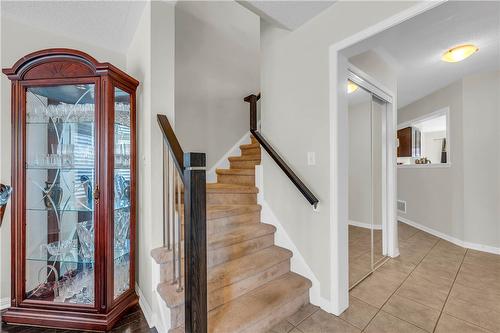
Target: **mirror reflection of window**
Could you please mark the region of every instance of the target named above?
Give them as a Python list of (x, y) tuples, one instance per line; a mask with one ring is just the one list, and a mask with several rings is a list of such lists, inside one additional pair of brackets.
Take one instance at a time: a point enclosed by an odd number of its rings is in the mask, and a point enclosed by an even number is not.
[(430, 115), (419, 118), (400, 125), (398, 131), (398, 139), (399, 143), (398, 150), (398, 165), (430, 165), (449, 164), (449, 135), (447, 126), (448, 122), (448, 115), (447, 111), (439, 111)]

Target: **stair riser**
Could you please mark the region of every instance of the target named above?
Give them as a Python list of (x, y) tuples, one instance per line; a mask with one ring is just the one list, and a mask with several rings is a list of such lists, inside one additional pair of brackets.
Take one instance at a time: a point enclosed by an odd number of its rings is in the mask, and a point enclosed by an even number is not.
[(208, 193), (207, 198), (207, 205), (214, 205), (237, 204), (242, 204), (240, 205), (249, 204), (257, 204), (257, 193)]
[[(173, 280), (173, 267), (172, 262), (168, 262), (160, 265), (160, 283), (171, 281)], [(181, 273), (183, 277), (184, 275), (184, 258), (182, 258), (181, 263)], [(177, 266), (176, 269), (177, 271)]]
[(240, 149), (241, 151), (241, 155), (257, 155), (261, 153), (261, 149), (259, 148), (249, 148), (245, 149)]
[(224, 231), (227, 227), (231, 227), (249, 223), (259, 223), (260, 221), (261, 211), (257, 211), (255, 212), (247, 213), (243, 214), (230, 216), (222, 218), (210, 220), (208, 222), (208, 233), (212, 234)]
[(236, 161), (230, 162), (230, 169), (254, 169), (256, 165), (258, 165), (260, 164), (260, 160), (249, 160), (247, 161)]
[(184, 325), (185, 321), (185, 307), (183, 302), (181, 305), (174, 307), (170, 309), (171, 313), (171, 327), (172, 329), (177, 328)]
[[(309, 290), (303, 294), (291, 300), (275, 311), (271, 313), (265, 318), (257, 322), (253, 325), (243, 330), (239, 331), (239, 333), (264, 333), (268, 332), (270, 327), (273, 327), (279, 323), (286, 318), (297, 312), (301, 307), (309, 303)], [(215, 333), (215, 331), (209, 329), (209, 333)]]
[(217, 175), (217, 179), (219, 183), (229, 184), (248, 185), (255, 185), (255, 175), (248, 176), (246, 175), (226, 175), (222, 174), (224, 175)]
[(218, 306), (226, 303), (250, 291), (255, 289), (264, 284), (290, 271), (290, 260), (286, 260), (264, 271), (260, 272), (252, 276), (219, 289), (212, 290), (212, 286), (208, 286), (209, 290), (208, 299), (208, 306), (209, 310), (213, 309)]
[(208, 259), (208, 267), (210, 267), (235, 259), (274, 245), (274, 234), (269, 234), (267, 235), (242, 242), (210, 251)]

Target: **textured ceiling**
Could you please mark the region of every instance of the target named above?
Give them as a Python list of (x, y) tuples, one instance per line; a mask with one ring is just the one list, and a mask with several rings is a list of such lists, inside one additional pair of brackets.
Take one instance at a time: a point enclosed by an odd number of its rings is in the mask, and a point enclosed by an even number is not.
[(268, 22), (289, 30), (294, 30), (332, 5), (336, 1), (271, 1), (237, 1), (242, 5), (256, 13)]
[[(398, 72), (398, 102), (400, 108), (429, 94), (469, 74), (496, 69), (500, 69), (500, 1), (479, 1), (475, 2), (455, 1), (450, 1), (435, 8), (343, 51), (346, 56), (351, 57), (372, 50), (377, 53)], [(446, 63), (441, 60), (441, 54), (451, 47), (467, 43), (476, 44), (480, 50), (468, 59), (458, 63)]]
[(37, 27), (42, 30), (66, 37), (78, 39), (83, 42), (119, 52), (125, 52), (130, 44), (145, 6), (146, 2), (142, 1), (2, 1), (2, 16), (24, 24)]

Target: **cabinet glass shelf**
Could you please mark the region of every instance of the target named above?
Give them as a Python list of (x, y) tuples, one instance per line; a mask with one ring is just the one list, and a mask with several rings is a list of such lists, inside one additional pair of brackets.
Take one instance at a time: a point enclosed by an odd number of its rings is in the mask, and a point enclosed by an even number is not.
[[(95, 166), (82, 166), (74, 167), (54, 166), (26, 166), (25, 169), (28, 170), (57, 170), (66, 171), (85, 170), (93, 170)], [(125, 166), (119, 165), (114, 167), (115, 170), (129, 170), (130, 168), (129, 166)]]
[[(80, 121), (74, 120), (76, 121), (65, 121), (53, 123), (45, 120), (46, 121), (28, 121), (27, 120), (26, 125), (44, 125), (46, 126), (54, 124), (61, 125), (85, 125), (85, 124), (89, 125), (94, 124), (94, 121), (86, 120)], [(115, 126), (120, 126), (128, 128), (130, 127), (130, 124), (123, 122), (119, 123), (116, 123)]]
[[(61, 212), (61, 211), (68, 212), (94, 212), (94, 209), (90, 209), (73, 207), (69, 207), (63, 208), (61, 207), (60, 209), (56, 209), (56, 211)], [(39, 207), (41, 208), (28, 208), (25, 210), (30, 211), (42, 211), (49, 212), (49, 211), (53, 212), (55, 210), (51, 208)], [(124, 206), (114, 207), (114, 211), (122, 210), (126, 210), (130, 209), (130, 206), (126, 205), (128, 206)]]
[[(81, 256), (76, 248), (63, 255), (57, 255), (45, 256), (45, 257), (40, 254), (37, 255), (27, 256), (26, 260), (33, 262), (51, 263), (70, 264), (94, 264), (95, 262), (94, 258), (90, 259), (86, 259)], [(117, 248), (114, 252), (114, 261), (128, 260), (130, 252), (130, 247), (128, 242), (126, 246), (122, 251), (122, 249), (118, 250)]]

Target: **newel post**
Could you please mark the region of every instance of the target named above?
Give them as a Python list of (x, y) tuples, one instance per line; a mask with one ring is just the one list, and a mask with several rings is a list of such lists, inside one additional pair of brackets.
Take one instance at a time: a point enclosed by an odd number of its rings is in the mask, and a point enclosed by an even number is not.
[(250, 131), (256, 131), (257, 129), (257, 102), (260, 97), (260, 93), (258, 96), (253, 94), (244, 98), (244, 101), (249, 103), (250, 105)]
[(206, 333), (208, 329), (207, 308), (207, 243), (206, 220), (206, 158), (204, 153), (184, 153), (184, 181), (185, 191), (184, 196), (185, 222), (184, 226), (185, 262), (185, 333)]

